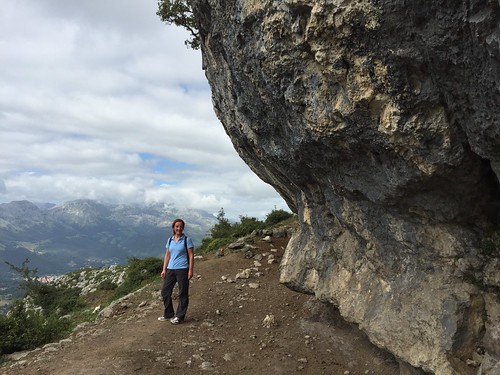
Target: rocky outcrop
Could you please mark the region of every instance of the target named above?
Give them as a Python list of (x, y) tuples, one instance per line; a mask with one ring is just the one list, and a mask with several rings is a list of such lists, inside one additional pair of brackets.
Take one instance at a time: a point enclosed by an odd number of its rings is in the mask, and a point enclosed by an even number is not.
[(358, 323), (374, 343), (392, 352), (408, 370), (441, 374), (494, 374), (498, 369), (500, 328), (498, 311), (499, 259), (498, 212), (500, 164), (499, 87), (500, 68), (499, 57), (498, 1), (488, 0), (421, 2), (382, 0), (343, 1), (339, 0), (228, 1), (194, 0), (195, 15), (199, 19), (204, 68), (213, 93), (214, 108), (241, 157), (265, 181), (274, 186), (300, 218), (300, 231), (291, 239), (282, 263), (282, 283), (337, 305), (345, 319)]

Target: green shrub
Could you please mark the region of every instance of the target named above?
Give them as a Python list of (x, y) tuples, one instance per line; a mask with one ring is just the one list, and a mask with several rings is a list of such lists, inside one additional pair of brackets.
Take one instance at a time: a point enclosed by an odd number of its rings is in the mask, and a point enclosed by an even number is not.
[(240, 216), (240, 222), (232, 224), (225, 218), (225, 213), (222, 208), (218, 213), (217, 218), (218, 222), (214, 225), (210, 231), (210, 237), (204, 238), (198, 250), (199, 254), (205, 254), (217, 251), (221, 247), (223, 247), (232, 242), (238, 238), (251, 234), (255, 230), (269, 228), (293, 217), (294, 215), (284, 210), (272, 210), (266, 217), (265, 223), (253, 217), (244, 216)]
[[(85, 305), (80, 295), (80, 289), (54, 285), (40, 282), (36, 275), (36, 270), (32, 270), (27, 267), (28, 259), (19, 267), (8, 264), (23, 276), (22, 287), (31, 302), (26, 299), (15, 301), (7, 315), (0, 315), (0, 356), (17, 351), (32, 349), (61, 338), (68, 333), (77, 320), (89, 314), (84, 310)], [(129, 260), (124, 284), (119, 287), (109, 280), (102, 281), (98, 288), (102, 290), (116, 290), (112, 300), (136, 290), (154, 278), (158, 278), (161, 272), (163, 260), (156, 258), (147, 258), (143, 259), (131, 258)], [(72, 319), (61, 319), (61, 316), (71, 314)]]
[(68, 320), (61, 319), (57, 314), (47, 315), (40, 311), (36, 311), (27, 307), (25, 302), (20, 300), (15, 302), (11, 308), (8, 315), (0, 315), (0, 332), (3, 332), (0, 336), (0, 355), (7, 354), (19, 351), (32, 349), (63, 337), (70, 330), (70, 324)]
[(239, 238), (252, 233), (255, 230), (262, 229), (266, 226), (263, 222), (253, 217), (240, 216), (240, 223), (233, 224), (232, 233), (233, 237)]
[(42, 312), (45, 316), (49, 316), (55, 313), (63, 315), (86, 306), (80, 297), (80, 288), (71, 288), (63, 286), (57, 286), (52, 284), (41, 282), (37, 276), (37, 270), (28, 268), (29, 258), (22, 263), (21, 267), (17, 267), (7, 262), (6, 263), (15, 271), (21, 274), (23, 278), (21, 285), (21, 289), (25, 292), (25, 296), (29, 296), (32, 300), (34, 305), (42, 308)]
[(114, 290), (119, 286), (111, 281), (112, 280), (107, 279), (105, 280), (104, 280), (99, 284), (98, 289), (101, 290), (107, 291)]
[(151, 279), (153, 277), (157, 277), (161, 273), (163, 265), (163, 260), (158, 258), (151, 257), (147, 257), (142, 259), (134, 258), (130, 258), (128, 261), (127, 275), (125, 276), (129, 279), (134, 281), (138, 284), (145, 280)]
[(234, 238), (218, 238), (214, 239), (209, 237), (202, 239), (202, 243), (199, 249), (198, 248), (198, 252), (202, 255), (214, 252), (216, 252), (219, 248), (224, 247), (228, 244), (234, 241)]
[(70, 288), (62, 286), (55, 286), (55, 285), (31, 281), (27, 286), (28, 291), (27, 294), (32, 298), (35, 305), (41, 307), (43, 312), (47, 316), (56, 313), (60, 315), (65, 315), (86, 306), (80, 296), (80, 288)]
[(117, 288), (111, 299), (113, 300), (135, 291), (147, 283), (160, 276), (163, 266), (163, 260), (159, 258), (148, 257), (143, 259), (134, 258), (129, 259), (124, 283)]
[(30, 260), (26, 259), (20, 268), (6, 262), (12, 269), (20, 273), (24, 277), (21, 287), (29, 299), (25, 298), (14, 302), (7, 315), (0, 315), (0, 355), (6, 354), (18, 351), (32, 349), (62, 337), (70, 330), (72, 322), (68, 319), (61, 319), (62, 316), (84, 309), (85, 305), (80, 296), (80, 290), (76, 288), (69, 288), (40, 282), (36, 275), (37, 271), (26, 267)]
[(293, 214), (282, 209), (278, 210), (274, 209), (266, 216), (265, 225), (268, 226), (272, 226), (277, 224), (294, 216), (293, 215)]

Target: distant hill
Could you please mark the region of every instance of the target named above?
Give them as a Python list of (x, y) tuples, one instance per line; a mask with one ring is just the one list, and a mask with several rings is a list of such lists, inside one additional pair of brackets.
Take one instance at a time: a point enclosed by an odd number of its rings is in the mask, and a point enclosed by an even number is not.
[(171, 222), (178, 216), (186, 221), (186, 232), (193, 240), (196, 247), (206, 235), (208, 231), (217, 221), (210, 213), (200, 210), (178, 208), (171, 204), (129, 205), (105, 204), (90, 200), (76, 200), (59, 204), (37, 204), (27, 201), (18, 201), (0, 204), (0, 288), (0, 295), (9, 291), (19, 282), (12, 280), (18, 275), (6, 265), (5, 260), (19, 267), (25, 259), (29, 259), (29, 268), (38, 270), (38, 276), (66, 273), (84, 267), (98, 267), (115, 264), (125, 264), (128, 258), (150, 256), (163, 257), (165, 241), (171, 233)]

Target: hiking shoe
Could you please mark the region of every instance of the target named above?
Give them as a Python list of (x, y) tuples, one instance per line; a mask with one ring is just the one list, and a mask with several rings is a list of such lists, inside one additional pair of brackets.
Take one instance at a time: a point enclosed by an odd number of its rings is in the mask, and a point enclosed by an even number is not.
[(177, 317), (172, 317), (174, 318), (170, 319), (170, 322), (173, 324), (180, 324), (181, 322), (181, 320)]
[(161, 317), (158, 317), (158, 321), (163, 321), (161, 322), (166, 321), (169, 320), (163, 316), (159, 316)]

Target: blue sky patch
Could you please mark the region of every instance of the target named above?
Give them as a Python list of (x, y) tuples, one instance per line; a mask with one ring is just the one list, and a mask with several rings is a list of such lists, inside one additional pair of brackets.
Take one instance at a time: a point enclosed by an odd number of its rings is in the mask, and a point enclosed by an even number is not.
[(148, 153), (138, 153), (139, 157), (148, 164), (151, 169), (155, 172), (161, 173), (173, 171), (184, 170), (190, 169), (192, 167), (188, 163), (180, 162), (174, 160), (170, 160), (154, 154)]

